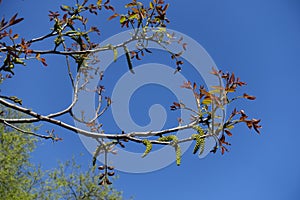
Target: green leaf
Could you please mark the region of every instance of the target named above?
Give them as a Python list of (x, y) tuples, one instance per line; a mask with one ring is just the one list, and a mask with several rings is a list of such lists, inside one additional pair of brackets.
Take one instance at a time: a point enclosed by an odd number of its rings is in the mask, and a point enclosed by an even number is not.
[(210, 105), (212, 102), (211, 98), (204, 98), (202, 102), (202, 103), (206, 105)]
[(60, 6), (61, 10), (66, 11), (70, 11), (71, 9), (71, 7), (66, 5), (62, 5)]
[(234, 128), (234, 125), (229, 125), (231, 126), (226, 126), (226, 128), (230, 130)]
[(13, 61), (15, 64), (21, 64), (25, 66), (26, 64), (24, 61), (19, 58), (14, 58)]
[(166, 28), (164, 27), (158, 27), (158, 32), (166, 33), (164, 32), (166, 32)]
[(129, 20), (134, 19), (138, 19), (138, 16), (140, 15), (136, 14), (133, 14), (129, 15), (128, 19), (131, 19)]
[(150, 2), (149, 5), (152, 10), (154, 7), (153, 2)]
[(103, 0), (97, 0), (97, 6), (100, 7), (102, 3)]
[(120, 23), (122, 24), (127, 20), (126, 16), (122, 15), (120, 18)]

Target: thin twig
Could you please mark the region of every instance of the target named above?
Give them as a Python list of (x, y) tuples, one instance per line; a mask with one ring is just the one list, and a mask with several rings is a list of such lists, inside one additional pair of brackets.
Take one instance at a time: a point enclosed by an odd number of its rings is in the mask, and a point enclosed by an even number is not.
[(31, 135), (45, 139), (53, 139), (53, 136), (50, 136), (38, 134), (33, 132), (24, 130), (5, 121), (3, 121), (4, 124), (16, 130), (25, 134), (27, 134)]

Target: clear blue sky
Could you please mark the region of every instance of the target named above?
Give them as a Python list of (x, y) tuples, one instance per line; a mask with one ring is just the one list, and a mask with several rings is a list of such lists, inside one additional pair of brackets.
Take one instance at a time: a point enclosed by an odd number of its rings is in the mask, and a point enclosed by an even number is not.
[[(172, 1), (168, 14), (171, 21), (170, 28), (183, 32), (198, 41), (211, 56), (219, 68), (225, 71), (233, 71), (249, 84), (245, 88), (248, 93), (256, 95), (258, 100), (251, 102), (244, 102), (236, 105), (247, 110), (250, 116), (262, 118), (263, 128), (260, 136), (242, 126), (238, 126), (234, 131), (234, 137), (230, 138), (231, 145), (229, 153), (222, 156), (218, 153), (210, 155), (204, 159), (199, 159), (191, 153), (191, 148), (183, 157), (182, 164), (179, 168), (174, 164), (161, 170), (145, 174), (133, 174), (118, 172), (120, 177), (115, 183), (116, 187), (124, 191), (125, 197), (133, 196), (137, 199), (149, 200), (154, 199), (202, 199), (207, 200), (226, 199), (263, 200), (267, 199), (278, 200), (286, 199), (291, 200), (300, 200), (300, 175), (299, 142), (300, 138), (298, 120), (299, 111), (298, 106), (300, 94), (299, 74), (300, 58), (300, 2), (296, 0), (254, 0), (250, 1), (222, 0)], [(15, 77), (1, 86), (1, 91), (6, 94), (18, 96), (23, 99), (25, 105), (45, 114), (64, 107), (70, 102), (71, 96), (70, 85), (66, 84), (64, 61), (60, 58), (48, 57), (49, 66), (45, 68), (39, 63), (31, 62), (25, 67), (18, 67)], [(27, 38), (35, 37), (48, 32), (49, 28), (48, 10), (58, 10), (58, 1), (46, 0), (42, 1), (34, 0), (12, 1), (4, 0), (0, 6), (1, 16), (9, 17), (18, 11), (20, 16), (25, 17), (25, 21), (16, 29)], [(82, 164), (90, 162), (90, 157), (77, 136), (67, 131), (56, 128), (56, 132), (64, 138), (63, 142), (53, 144), (47, 141), (42, 141), (33, 155), (33, 160), (47, 168), (56, 165), (56, 161), (68, 159), (73, 155), (78, 156), (81, 152), (85, 155), (78, 158)], [(115, 34), (120, 30), (117, 22), (107, 24), (106, 20), (108, 12), (100, 16), (95, 23), (104, 24), (101, 41)], [(65, 121), (73, 124), (72, 118), (61, 118)], [(120, 6), (120, 1), (112, 0), (113, 4)], [(42, 129), (52, 129), (45, 124)], [(146, 123), (142, 117), (140, 123)], [(165, 103), (167, 99), (161, 99)]]

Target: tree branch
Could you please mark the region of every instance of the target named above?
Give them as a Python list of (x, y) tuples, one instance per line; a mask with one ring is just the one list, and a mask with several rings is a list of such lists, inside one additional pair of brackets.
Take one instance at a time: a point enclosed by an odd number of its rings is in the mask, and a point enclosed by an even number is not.
[[(136, 137), (144, 137), (157, 136), (169, 133), (176, 132), (181, 130), (193, 128), (193, 126), (194, 126), (200, 123), (204, 123), (209, 119), (197, 120), (194, 121), (189, 124), (182, 126), (178, 126), (173, 128), (157, 131), (134, 132), (132, 132), (125, 134), (115, 134), (99, 133), (83, 130), (58, 120), (41, 115), (31, 110), (11, 103), (4, 100), (0, 98), (0, 104), (1, 104), (8, 107), (31, 116), (37, 121), (45, 121), (58, 126), (69, 130), (76, 133), (84, 135), (88, 137), (95, 138), (106, 138), (111, 139), (122, 140), (127, 139), (134, 142), (140, 143), (144, 140)], [(11, 122), (16, 123), (23, 123), (21, 122), (25, 120), (15, 119), (10, 119), (0, 118), (0, 122), (3, 123), (7, 123)], [(156, 144), (162, 144), (167, 145), (171, 143), (169, 142), (163, 142), (155, 140), (152, 140), (151, 143)]]
[(24, 130), (5, 121), (3, 121), (4, 124), (12, 128), (25, 134), (27, 134), (31, 135), (45, 139), (54, 139), (53, 136), (48, 135), (50, 136), (42, 135), (38, 134), (33, 132)]

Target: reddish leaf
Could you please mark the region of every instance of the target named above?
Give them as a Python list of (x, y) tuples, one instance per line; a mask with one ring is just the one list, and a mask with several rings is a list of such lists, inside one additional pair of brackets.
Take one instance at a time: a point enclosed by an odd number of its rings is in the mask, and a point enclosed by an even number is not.
[(44, 66), (48, 66), (47, 62), (46, 64), (46, 59), (44, 58), (40, 58), (40, 60)]
[(235, 80), (235, 76), (233, 72), (230, 77), (229, 82), (231, 84), (233, 84)]
[(225, 150), (225, 149), (222, 145), (221, 150), (222, 156), (224, 154)]
[(261, 120), (259, 119), (252, 119), (252, 124), (255, 131), (259, 134), (260, 134), (260, 132), (259, 128), (262, 128), (261, 124), (260, 126), (259, 123)]
[(259, 128), (261, 128), (261, 126), (254, 125), (253, 127), (255, 131), (259, 134), (260, 134), (260, 132)]
[(173, 105), (171, 106), (170, 107), (170, 108), (172, 111), (178, 109)]
[(18, 38), (20, 36), (18, 34), (14, 34), (13, 37), (14, 40)]
[(246, 83), (241, 81), (240, 82), (240, 78), (237, 78), (236, 83), (237, 85), (241, 86), (246, 85)]
[(96, 27), (93, 26), (89, 29), (94, 32), (96, 32), (99, 36), (100, 34), (100, 30)]
[(173, 102), (173, 105), (178, 108), (180, 108), (181, 107), (179, 103), (175, 102)]
[(197, 85), (194, 81), (193, 86), (193, 90), (196, 90), (197, 86)]
[(64, 140), (62, 139), (64, 138), (55, 137), (53, 140), (56, 142)]
[(221, 151), (222, 155), (226, 152), (224, 151), (228, 152), (228, 149), (226, 147), (222, 146), (221, 147)]
[(93, 122), (89, 123), (87, 123), (86, 126), (89, 127), (95, 126), (95, 123)]
[(106, 10), (112, 10), (114, 12), (115, 11), (114, 6), (113, 8), (110, 4), (109, 6), (105, 5), (104, 6)]
[(9, 25), (13, 25), (18, 23), (22, 21), (24, 18), (22, 18), (16, 19), (16, 18), (18, 14), (17, 12), (10, 20), (9, 23)]
[(183, 122), (182, 118), (179, 118), (177, 119), (179, 124), (182, 124)]
[(137, 53), (136, 56), (135, 56), (137, 60), (141, 60), (141, 59)]
[(166, 12), (167, 8), (168, 10), (169, 4), (170, 3), (166, 4), (164, 8), (163, 9), (164, 12)]
[(139, 13), (139, 10), (136, 8), (133, 7), (131, 8), (134, 13)]
[(249, 129), (251, 129), (253, 125), (251, 121), (248, 120), (246, 121), (245, 122)]
[(243, 117), (247, 117), (245, 118), (249, 117), (245, 114), (244, 110), (240, 110), (240, 112), (242, 116)]
[(41, 58), (40, 55), (40, 54), (36, 54), (36, 59), (40, 61), (40, 63), (41, 61), (43, 65), (46, 66), (47, 66), (46, 59), (45, 58)]
[(48, 15), (50, 19), (50, 21), (51, 21), (59, 16), (59, 13), (57, 12), (48, 11), (51, 13), (49, 14)]
[(218, 75), (219, 74), (217, 70), (213, 67), (212, 70), (211, 74), (216, 75)]
[(181, 88), (192, 89), (191, 84), (191, 83), (189, 80), (188, 82), (184, 82), (182, 86), (180, 86)]
[(228, 130), (224, 130), (227, 135), (231, 137), (232, 135), (232, 133)]
[(183, 61), (180, 60), (176, 62), (177, 67), (178, 66), (183, 64)]
[(257, 98), (254, 96), (249, 95), (245, 93), (244, 92), (243, 97), (250, 100), (255, 100)]
[(108, 20), (111, 20), (117, 17), (118, 16), (120, 15), (117, 13), (115, 13), (115, 14), (109, 17)]

